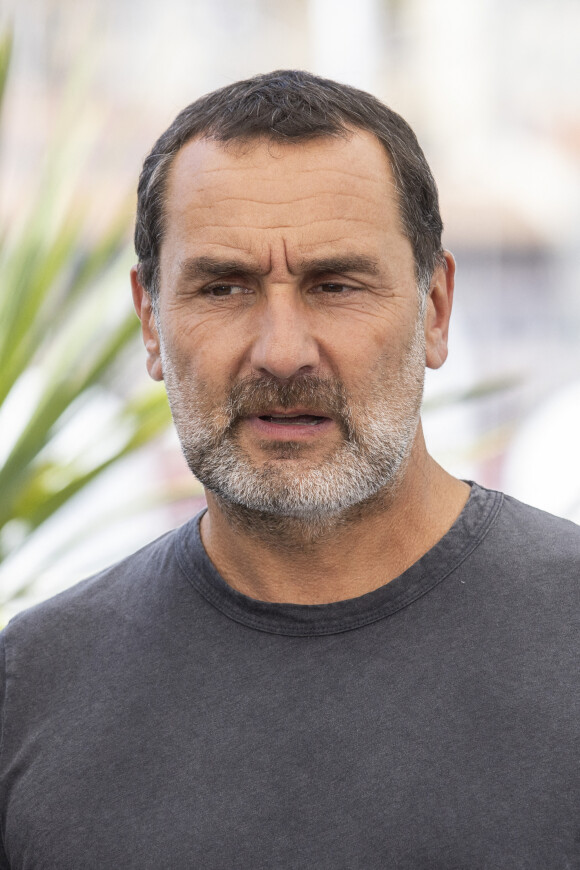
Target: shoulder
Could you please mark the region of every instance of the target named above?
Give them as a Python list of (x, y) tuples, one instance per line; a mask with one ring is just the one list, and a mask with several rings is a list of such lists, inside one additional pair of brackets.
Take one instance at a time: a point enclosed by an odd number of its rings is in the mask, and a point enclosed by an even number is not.
[(547, 600), (555, 602), (559, 601), (563, 615), (580, 604), (580, 527), (574, 523), (523, 503), (510, 496), (502, 494), (500, 504), (468, 567), (489, 582), (498, 581), (503, 599), (509, 597), (510, 590), (531, 600), (536, 595), (536, 602)]
[(181, 573), (174, 553), (175, 541), (181, 530), (177, 529), (165, 534), (126, 558), (45, 601), (20, 613), (12, 619), (0, 635), (7, 647), (14, 643), (36, 646), (40, 642), (43, 646), (54, 644), (61, 647), (66, 638), (72, 643), (127, 619), (127, 613), (138, 617), (140, 611), (153, 609), (163, 582), (166, 592)]
[(0, 634), (0, 719), (4, 719), (0, 732), (0, 741), (6, 729), (8, 710), (15, 729), (36, 716), (39, 721), (61, 707), (69, 711), (69, 695), (77, 698), (90, 687), (95, 691), (95, 681), (111, 686), (118, 680), (121, 662), (133, 673), (152, 650), (166, 647), (168, 638), (188, 606), (194, 607), (192, 586), (180, 567), (175, 554), (175, 543), (180, 534), (188, 534), (192, 521), (181, 528), (168, 533), (130, 556), (48, 600), (15, 616)]
[(531, 547), (534, 551), (554, 555), (567, 555), (580, 560), (580, 527), (575, 523), (526, 504), (508, 495), (503, 495), (503, 501), (498, 517), (498, 528), (513, 543)]

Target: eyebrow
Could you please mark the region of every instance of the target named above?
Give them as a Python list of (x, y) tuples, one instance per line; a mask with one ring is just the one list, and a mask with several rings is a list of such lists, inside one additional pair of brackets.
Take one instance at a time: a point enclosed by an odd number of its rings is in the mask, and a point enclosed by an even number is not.
[(380, 273), (379, 262), (375, 259), (368, 256), (356, 254), (346, 254), (344, 255), (332, 256), (320, 258), (306, 259), (302, 260), (300, 267), (301, 272), (312, 275), (330, 273), (344, 274), (345, 273), (362, 273), (377, 277)]
[[(248, 276), (257, 275), (264, 275), (263, 271), (256, 268), (241, 260), (233, 259), (224, 259), (208, 256), (186, 258), (180, 265), (180, 270), (184, 279), (194, 281), (205, 280), (233, 275)], [(302, 274), (311, 275), (355, 273), (362, 273), (377, 277), (380, 273), (379, 263), (376, 259), (365, 255), (355, 254), (348, 254), (318, 258), (304, 259), (300, 261), (297, 271)]]
[(250, 266), (242, 261), (233, 259), (229, 260), (207, 256), (200, 256), (186, 259), (180, 265), (180, 272), (185, 279), (194, 281), (222, 277), (234, 274), (247, 275), (255, 273), (255, 270)]

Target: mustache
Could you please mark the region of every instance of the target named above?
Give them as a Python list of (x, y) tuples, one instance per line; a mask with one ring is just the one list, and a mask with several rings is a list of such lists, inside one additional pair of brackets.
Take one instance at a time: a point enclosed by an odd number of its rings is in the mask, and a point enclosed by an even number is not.
[(226, 413), (232, 426), (242, 417), (265, 415), (274, 408), (285, 409), (295, 407), (305, 407), (320, 416), (332, 418), (341, 425), (349, 435), (351, 430), (350, 413), (345, 390), (341, 382), (336, 379), (328, 379), (310, 375), (302, 375), (283, 382), (273, 377), (265, 376), (259, 378), (245, 377), (232, 386), (226, 405)]

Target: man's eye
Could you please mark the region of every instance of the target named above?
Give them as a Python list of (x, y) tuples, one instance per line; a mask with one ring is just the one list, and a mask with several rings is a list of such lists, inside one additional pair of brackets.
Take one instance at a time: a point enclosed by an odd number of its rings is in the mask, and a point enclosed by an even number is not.
[(247, 292), (247, 288), (240, 285), (231, 284), (219, 284), (221, 285), (216, 285), (205, 288), (204, 293), (211, 297), (227, 297), (242, 294)]
[(356, 289), (352, 286), (334, 282), (328, 282), (317, 285), (314, 289), (321, 292), (331, 294), (343, 294)]

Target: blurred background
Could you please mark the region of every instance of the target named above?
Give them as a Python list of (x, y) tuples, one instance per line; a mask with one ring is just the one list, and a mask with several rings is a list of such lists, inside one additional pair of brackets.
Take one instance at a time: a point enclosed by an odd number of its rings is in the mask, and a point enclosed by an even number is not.
[(278, 68), (303, 68), (371, 91), (408, 120), (418, 136), (439, 184), (446, 245), (455, 255), (458, 267), (449, 359), (443, 369), (427, 376), (424, 421), (430, 451), (453, 473), (505, 491), (536, 506), (580, 522), (580, 3), (576, 0), (192, 0), (5, 0), (0, 16), (3, 43), (0, 76), (5, 82), (0, 144), (0, 621), (130, 552), (188, 518), (204, 504), (200, 487), (189, 475), (170, 427), (164, 394), (148, 383), (128, 289), (134, 193), (142, 159), (178, 111), (201, 94), (240, 78)]

